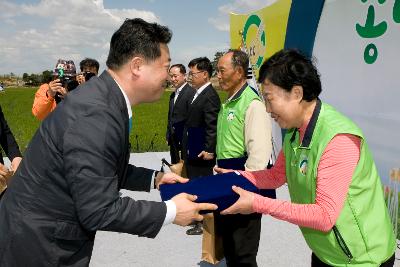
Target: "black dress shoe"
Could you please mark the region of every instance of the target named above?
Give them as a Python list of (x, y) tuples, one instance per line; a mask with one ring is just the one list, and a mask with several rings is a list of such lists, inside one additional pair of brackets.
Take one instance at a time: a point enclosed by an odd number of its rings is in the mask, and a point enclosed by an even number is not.
[(192, 228), (187, 230), (186, 233), (188, 235), (201, 235), (203, 232), (201, 225), (202, 224), (198, 225), (198, 224), (196, 225)]

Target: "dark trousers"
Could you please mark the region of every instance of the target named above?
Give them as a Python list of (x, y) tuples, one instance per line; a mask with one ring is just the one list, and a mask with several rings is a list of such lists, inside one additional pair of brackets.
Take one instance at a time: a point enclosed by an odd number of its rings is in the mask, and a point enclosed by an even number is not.
[[(312, 254), (311, 267), (328, 267), (331, 265), (326, 264), (319, 259), (313, 252)], [(380, 265), (380, 267), (390, 267), (394, 266), (395, 256), (395, 254), (393, 254), (388, 260)]]
[(185, 161), (185, 165), (187, 176), (190, 179), (201, 176), (208, 176), (213, 175), (213, 168), (216, 162), (212, 160), (208, 161), (196, 161), (194, 162), (190, 160)]
[(170, 150), (171, 164), (175, 164), (179, 162), (180, 160), (180, 153), (179, 147), (177, 143), (173, 141), (171, 141), (169, 142)]
[(238, 266), (243, 267), (257, 267), (256, 257), (258, 252), (261, 228), (261, 220), (262, 214), (254, 213), (247, 215), (236, 214), (234, 215), (223, 215), (215, 214), (215, 219), (216, 233), (222, 236), (225, 259), (228, 267), (234, 267)]

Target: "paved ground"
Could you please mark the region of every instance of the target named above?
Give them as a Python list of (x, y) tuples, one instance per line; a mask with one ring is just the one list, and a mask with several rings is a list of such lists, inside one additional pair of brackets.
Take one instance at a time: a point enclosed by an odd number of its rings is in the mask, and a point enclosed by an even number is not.
[[(169, 225), (162, 228), (158, 236), (154, 239), (142, 238), (126, 234), (122, 234), (105, 232), (99, 232), (96, 237), (91, 266), (105, 266), (109, 267), (114, 266), (166, 267), (182, 267), (195, 266), (206, 267), (211, 265), (201, 261), (201, 236), (187, 236), (185, 232), (187, 228), (183, 228), (175, 225)], [(310, 266), (310, 251), (304, 241), (297, 227), (274, 219), (268, 216), (264, 216), (262, 222), (262, 229), (260, 247), (258, 255), (258, 260), (259, 266)], [(155, 190), (148, 198), (142, 194), (129, 194), (138, 199), (146, 199), (159, 200), (160, 198)], [(286, 196), (288, 194), (284, 190), (278, 192), (278, 197)], [(227, 266), (223, 263), (216, 265), (219, 267)]]
[[(220, 267), (226, 267), (224, 261), (217, 265), (212, 265), (201, 261), (201, 236), (187, 236), (185, 232), (187, 228), (183, 228), (175, 225), (169, 225), (162, 228), (158, 236), (154, 239), (142, 238), (126, 234), (122, 234), (105, 232), (99, 232), (96, 237), (95, 246), (91, 263), (92, 267), (136, 266), (145, 267), (190, 267), (194, 266), (205, 267), (215, 266)], [(257, 258), (259, 266), (294, 266), (299, 267), (310, 266), (310, 258), (311, 252), (305, 242), (297, 226), (281, 221), (275, 219), (269, 216), (263, 216), (261, 237), (259, 253)], [(160, 169), (160, 160), (164, 157), (169, 159), (169, 153), (143, 153), (141, 154), (132, 154), (131, 159), (131, 163), (146, 167)], [(150, 194), (136, 192), (124, 191), (123, 194), (128, 195), (136, 199), (143, 199), (160, 201), (160, 197), (157, 190), (153, 190)], [(283, 187), (277, 191), (277, 197), (281, 199), (289, 199), (287, 187)], [(400, 266), (399, 260), (394, 266)], [(397, 255), (400, 255), (399, 250)]]
[[(175, 225), (169, 225), (162, 228), (160, 232), (155, 239), (151, 239), (124, 234), (105, 232), (97, 232), (93, 255), (90, 266), (95, 267), (139, 266), (142, 267), (185, 267), (198, 266), (203, 267), (214, 266), (205, 262), (201, 262), (201, 236), (187, 236), (185, 232), (187, 228), (180, 227)], [(310, 252), (297, 227), (274, 219), (268, 216), (264, 216), (262, 222), (262, 229), (260, 247), (258, 255), (258, 260), (259, 266), (310, 266)], [(159, 169), (161, 164), (161, 157), (169, 158), (169, 153), (144, 153), (140, 154), (132, 154), (131, 159), (131, 163), (146, 167)], [(150, 194), (139, 192), (123, 191), (123, 195), (127, 195), (137, 199), (155, 200), (160, 202), (160, 197), (157, 190), (152, 190)], [(277, 193), (279, 198), (288, 198), (287, 190), (285, 188)], [(224, 261), (215, 266), (221, 267), (226, 266)], [(282, 253), (286, 251), (290, 253)]]

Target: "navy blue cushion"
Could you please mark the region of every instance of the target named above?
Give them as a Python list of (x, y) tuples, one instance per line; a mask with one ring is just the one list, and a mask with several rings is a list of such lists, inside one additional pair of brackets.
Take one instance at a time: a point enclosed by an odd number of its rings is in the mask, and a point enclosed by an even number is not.
[(170, 199), (176, 195), (183, 192), (190, 194), (197, 195), (197, 199), (196, 202), (201, 203), (212, 203), (218, 205), (218, 211), (222, 211), (230, 206), (238, 200), (239, 196), (232, 190), (232, 186), (235, 185), (251, 192), (259, 193), (261, 191), (244, 177), (237, 172), (232, 172), (230, 173), (220, 174), (209, 176), (205, 176), (190, 180), (189, 182), (180, 184), (164, 184), (160, 186), (160, 192), (162, 200), (165, 201)]
[[(218, 167), (226, 169), (241, 170), (245, 170), (245, 164), (247, 160), (247, 155), (246, 157), (236, 158), (225, 159), (221, 159), (217, 160), (217, 163)], [(276, 197), (276, 193), (274, 189), (260, 189), (258, 193), (263, 196), (275, 199)]]
[(187, 133), (188, 138), (187, 139), (187, 158), (191, 160), (199, 160), (198, 156), (205, 148), (205, 129), (200, 127), (190, 127), (192, 128), (188, 128)]

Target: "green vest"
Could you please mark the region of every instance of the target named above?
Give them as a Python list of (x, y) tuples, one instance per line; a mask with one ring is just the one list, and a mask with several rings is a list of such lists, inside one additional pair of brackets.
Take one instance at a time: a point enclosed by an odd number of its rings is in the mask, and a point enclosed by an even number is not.
[(315, 203), (317, 171), (320, 159), (327, 145), (335, 135), (342, 133), (352, 134), (361, 138), (361, 145), (360, 158), (353, 174), (352, 179), (344, 205), (337, 219), (334, 227), (328, 233), (304, 227), (300, 227), (306, 242), (319, 259), (329, 265), (336, 266), (378, 266), (392, 256), (396, 247), (395, 239), (384, 198), (381, 181), (376, 169), (372, 156), (361, 131), (353, 122), (327, 104), (321, 103), (319, 99), (301, 145), (299, 143), (299, 132), (294, 129), (287, 131), (284, 141), (284, 153), (286, 161), (286, 176), (292, 203), (307, 204)]
[(217, 145), (216, 147), (217, 159), (240, 158), (246, 156), (246, 150), (244, 134), (245, 122), (245, 115), (248, 107), (253, 100), (261, 100), (259, 96), (247, 85), (242, 92), (238, 92), (240, 95), (227, 102), (222, 105), (218, 115), (217, 132)]

